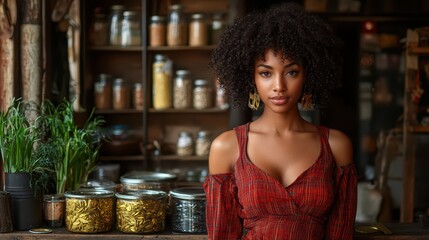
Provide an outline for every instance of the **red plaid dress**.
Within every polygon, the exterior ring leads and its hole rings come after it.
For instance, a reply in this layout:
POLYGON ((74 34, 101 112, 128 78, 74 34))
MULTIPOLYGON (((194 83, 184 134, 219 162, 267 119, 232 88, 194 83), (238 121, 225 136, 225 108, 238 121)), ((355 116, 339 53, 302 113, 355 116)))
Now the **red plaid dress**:
POLYGON ((318 159, 311 167, 300 175, 290 186, 286 187, 254 165, 247 157, 246 151, 249 123, 235 128, 240 150, 240 156, 236 163, 232 173, 209 175, 203 183, 207 198, 206 221, 209 239, 224 240, 236 239, 299 240, 315 240, 319 239, 340 240, 348 240, 353 238, 357 196, 356 186, 357 182, 356 170, 353 164, 338 168, 332 155, 328 140, 329 128, 319 127, 321 138, 322 148, 318 159))

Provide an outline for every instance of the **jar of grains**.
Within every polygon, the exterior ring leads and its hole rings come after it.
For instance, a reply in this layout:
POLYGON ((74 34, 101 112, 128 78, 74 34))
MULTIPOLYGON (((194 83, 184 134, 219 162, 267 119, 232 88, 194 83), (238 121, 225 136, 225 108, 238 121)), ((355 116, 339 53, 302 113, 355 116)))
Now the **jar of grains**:
POLYGON ((119 231, 127 233, 154 233, 163 231, 165 226, 167 201, 167 195, 164 191, 144 190, 138 191, 116 193, 116 226, 119 231))
POLYGON ((100 74, 97 81, 94 85, 95 103, 95 107, 98 109, 107 109, 111 108, 112 90, 111 76, 107 74, 100 74))
POLYGON ((166 27, 165 18, 162 16, 156 16, 156 15, 151 17, 151 22, 149 27, 150 31, 150 38, 149 45, 152 46, 164 46, 166 43, 166 27))
POLYGON ((211 108, 213 105, 213 91, 211 86, 210 86, 208 81, 203 79, 198 79, 194 81, 193 98, 193 107, 196 109, 202 109, 211 108))
POLYGON ((193 144, 193 140, 192 135, 190 132, 183 131, 179 133, 179 136, 177 142, 177 155, 180 156, 189 156, 193 155, 193 148, 194 148, 193 144))
POLYGON ((113 89, 113 109, 125 109, 129 108, 130 104, 130 88, 128 84, 124 82, 125 81, 121 78, 117 78, 114 80, 113 89))
POLYGON ((158 110, 171 108, 172 106, 171 98, 172 98, 171 74, 171 61, 168 61, 165 56, 160 54, 156 54, 155 57, 155 61, 153 64, 153 73, 152 75, 153 79, 152 88, 153 105, 154 109, 158 110))
POLYGON ((133 105, 135 109, 139 110, 143 110, 144 98, 142 82, 138 82, 134 84, 133 93, 133 105))
POLYGON ((207 45, 208 43, 208 26, 206 22, 205 18, 203 14, 192 14, 191 16, 191 20, 189 24, 189 45, 192 46, 200 46, 207 45))
POLYGON ((124 12, 123 13, 123 18, 121 28, 121 45, 124 46, 136 46, 141 45, 141 35, 140 20, 136 11, 126 11, 124 12))
POLYGON ((210 132, 206 130, 201 130, 203 131, 198 131, 197 136, 195 140, 195 152, 197 156, 207 156, 209 153, 211 142, 211 134, 210 132))
POLYGON ((111 7, 111 11, 109 21, 109 41, 110 45, 118 46, 121 45, 121 25, 123 16, 124 6, 122 5, 112 5, 111 7))
POLYGON ((108 25, 107 18, 105 14, 96 12, 94 15, 90 30, 89 37, 90 44, 99 46, 102 45, 107 45, 108 43, 108 25))
POLYGON ((173 106, 177 109, 192 108, 192 81, 189 76, 189 71, 187 70, 177 70, 176 72, 176 76, 173 89, 174 96, 173 97, 173 106))
POLYGON ((78 190, 65 193, 66 203, 66 214, 65 223, 68 231, 78 233, 97 233, 110 231, 114 223, 114 193, 110 191, 91 191, 89 190, 83 191, 78 190))
POLYGON ((172 211, 171 224, 172 222, 172 230, 175 232, 188 233, 206 233, 206 222, 205 220, 206 216, 205 212, 206 202, 206 196, 204 191, 202 187, 184 187, 175 189, 170 192, 172 211))
POLYGON ((187 22, 183 13, 183 10, 181 5, 177 4, 175 5, 171 5, 170 8, 167 31, 167 45, 170 46, 182 46, 186 45, 187 41, 187 22))

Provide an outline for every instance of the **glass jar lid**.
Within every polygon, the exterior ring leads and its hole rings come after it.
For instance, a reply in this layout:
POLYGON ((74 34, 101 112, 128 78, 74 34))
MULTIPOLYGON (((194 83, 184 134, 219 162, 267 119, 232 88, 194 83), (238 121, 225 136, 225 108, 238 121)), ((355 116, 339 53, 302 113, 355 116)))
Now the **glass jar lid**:
POLYGON ((194 86, 203 86, 208 85, 208 81, 203 79, 196 79, 194 84, 196 85, 194 86))
POLYGON ((153 15, 152 17, 151 15, 151 21, 154 22, 163 22, 165 21, 165 17, 157 15, 153 15))
POLYGON ((149 190, 139 190, 137 191, 132 191, 116 193, 115 196, 119 199, 131 200, 146 199, 144 200, 150 199, 152 200, 163 199, 167 197, 167 193, 163 191, 149 190))
POLYGON ((92 190, 90 189, 97 190, 106 190, 115 189, 117 184, 115 182, 108 180, 97 180, 93 179, 95 180, 90 180, 80 186, 81 190, 92 190))
POLYGON ((97 190, 77 190, 75 191, 69 191, 64 194, 65 197, 68 198, 78 198, 83 199, 102 198, 109 198, 114 196, 114 192, 113 191, 97 190))
POLYGON ((205 200, 206 198, 206 196, 203 188, 201 187, 184 187, 182 188, 177 188, 171 191, 170 192, 170 196, 173 198, 181 199, 186 200, 205 200))
POLYGON ((177 76, 185 76, 190 74, 190 71, 188 70, 177 70, 176 73, 177 76))
POLYGON ((197 138, 208 138, 211 134, 211 132, 207 130, 200 130, 202 131, 198 131, 197 134, 197 138))
POLYGON ((155 57, 155 61, 164 61, 165 60, 165 56, 161 54, 156 54, 155 57))
POLYGON ((175 4, 170 6, 170 10, 178 10, 182 9, 182 5, 178 4, 175 4))
POLYGON ((126 174, 120 177, 121 184, 122 183, 131 184, 135 184, 155 182, 170 182, 175 181, 177 180, 177 176, 173 174, 167 173, 156 172, 142 171, 135 171, 126 174))
POLYGON ((124 10, 123 15, 127 17, 133 16, 136 16, 137 14, 137 12, 133 11, 125 11, 124 10))
POLYGON ((199 20, 204 18, 204 15, 199 13, 195 14, 193 14, 191 15, 191 19, 195 20, 199 20))

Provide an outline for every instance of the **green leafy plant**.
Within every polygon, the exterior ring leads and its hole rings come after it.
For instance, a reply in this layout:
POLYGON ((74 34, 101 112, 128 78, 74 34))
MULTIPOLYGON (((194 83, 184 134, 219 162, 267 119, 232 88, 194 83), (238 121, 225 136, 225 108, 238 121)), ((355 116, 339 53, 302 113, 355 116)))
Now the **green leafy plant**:
POLYGON ((93 117, 93 111, 90 116, 82 128, 79 128, 74 120, 72 104, 65 99, 60 105, 55 106, 49 101, 45 101, 42 105, 43 126, 45 134, 44 140, 39 149, 39 158, 49 159, 54 163, 55 174, 56 192, 60 194, 69 191, 78 189, 82 183, 86 182, 90 172, 93 171, 97 164, 98 155, 101 144, 98 133, 101 126, 104 122, 100 117, 93 117))
POLYGON ((48 186, 50 176, 52 173, 52 167, 51 162, 36 158, 35 154, 39 144, 42 133, 39 125, 40 121, 39 110, 36 104, 27 103, 20 99, 13 99, 11 104, 5 112, 0 112, 0 144, 1 156, 3 160, 4 170, 5 173, 29 173, 31 176, 31 185, 35 188, 36 193, 48 186), (36 116, 34 120, 30 121, 28 116, 35 115, 36 116))

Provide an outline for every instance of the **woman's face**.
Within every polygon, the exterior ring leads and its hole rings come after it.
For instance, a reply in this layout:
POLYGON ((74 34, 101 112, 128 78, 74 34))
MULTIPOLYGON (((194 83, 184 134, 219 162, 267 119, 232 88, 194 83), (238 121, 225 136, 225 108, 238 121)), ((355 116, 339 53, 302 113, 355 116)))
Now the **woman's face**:
POLYGON ((265 109, 270 109, 275 112, 287 112, 297 107, 301 94, 304 83, 304 69, 296 62, 289 60, 290 59, 283 60, 281 54, 277 54, 272 50, 268 49, 265 53, 265 59, 258 59, 255 63, 255 75, 254 77, 257 90, 260 97, 264 104, 265 109))

